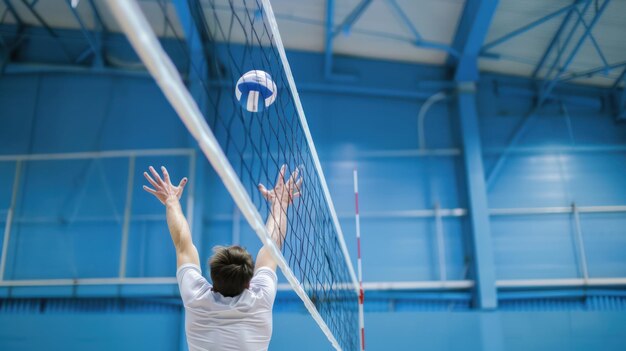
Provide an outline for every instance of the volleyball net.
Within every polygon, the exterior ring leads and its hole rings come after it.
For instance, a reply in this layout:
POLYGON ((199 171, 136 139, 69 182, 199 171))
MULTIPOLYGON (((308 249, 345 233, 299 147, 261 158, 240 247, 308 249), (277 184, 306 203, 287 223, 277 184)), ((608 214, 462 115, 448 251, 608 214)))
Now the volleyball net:
MULTIPOLYGON (((161 46, 156 35, 135 0, 107 0, 112 12, 136 51, 214 168, 249 224, 274 257, 285 277, 329 340, 336 349, 355 350, 359 348, 358 307, 359 288, 351 261, 308 126, 269 0, 176 0, 177 11, 183 10, 201 42, 202 60, 198 60, 185 50, 189 64, 188 80, 195 82, 198 92, 194 99, 171 60, 161 46), (297 169, 303 179, 299 198, 287 209, 288 231, 281 251, 273 243, 262 218, 270 214, 269 205, 256 188, 258 184, 273 184, 283 163, 288 166, 287 175, 297 169), (236 99, 235 82, 249 70, 261 70, 269 73, 278 89, 274 103, 258 112, 250 112, 236 99)), ((184 37, 173 18, 165 19, 182 44, 184 37)), ((164 15, 169 13, 166 2, 160 2, 164 15)))

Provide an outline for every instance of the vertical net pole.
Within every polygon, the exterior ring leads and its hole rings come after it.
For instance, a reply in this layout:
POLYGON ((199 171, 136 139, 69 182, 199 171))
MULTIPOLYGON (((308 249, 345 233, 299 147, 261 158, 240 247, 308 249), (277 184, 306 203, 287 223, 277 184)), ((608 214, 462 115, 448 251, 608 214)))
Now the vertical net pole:
POLYGON ((364 318, 364 292, 362 280, 362 270, 361 247, 360 222, 359 206, 358 185, 358 174, 357 169, 354 169, 353 174, 354 183, 355 203, 355 218, 356 228, 357 250, 357 264, 359 287, 359 320, 360 340, 361 350, 364 351, 365 349, 364 318))

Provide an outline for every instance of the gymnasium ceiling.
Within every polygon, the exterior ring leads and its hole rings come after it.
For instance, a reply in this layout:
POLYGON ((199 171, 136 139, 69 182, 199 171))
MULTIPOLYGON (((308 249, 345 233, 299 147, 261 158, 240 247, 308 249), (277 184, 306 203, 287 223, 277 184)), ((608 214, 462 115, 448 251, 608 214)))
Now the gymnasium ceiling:
MULTIPOLYGON (((555 62, 555 72, 564 67, 557 80, 611 87, 623 86, 626 63, 626 0, 610 0, 603 10, 603 0, 500 0, 488 31, 479 61, 481 71, 545 79, 549 67, 555 62), (489 47, 494 41, 534 23, 538 24, 507 40, 489 47), (550 46, 552 49, 546 58, 542 69, 534 71, 550 46), (577 44, 585 34, 587 28, 592 28, 576 51, 577 44), (562 53, 557 63, 558 51, 562 53)), ((328 14, 325 0, 296 1, 292 0, 271 0, 286 48, 318 52, 325 52, 328 43, 332 44, 332 54, 441 65, 449 62, 454 39, 465 7, 465 0, 328 0, 333 6, 332 24, 334 39, 329 41, 326 32, 328 14)), ((0 8, 3 24, 16 22, 6 5, 9 1, 23 22, 29 25, 42 26, 40 22, 26 6, 28 2, 50 27, 81 29, 66 0, 1 0, 0 8)), ((139 0, 157 33, 164 36, 172 36, 171 30, 167 30, 162 9, 163 0, 139 0)), ((88 0, 80 0, 76 10, 88 29, 94 28, 94 15, 88 0)), ((109 31, 120 31, 102 0, 94 0, 109 31)), ((168 1, 164 6, 178 33, 182 33, 173 5, 168 1)), ((215 0, 217 8, 226 9, 227 0, 215 0)), ((234 0, 235 4, 243 8, 243 0, 234 0)), ((199 0, 206 5, 210 0, 199 0)))

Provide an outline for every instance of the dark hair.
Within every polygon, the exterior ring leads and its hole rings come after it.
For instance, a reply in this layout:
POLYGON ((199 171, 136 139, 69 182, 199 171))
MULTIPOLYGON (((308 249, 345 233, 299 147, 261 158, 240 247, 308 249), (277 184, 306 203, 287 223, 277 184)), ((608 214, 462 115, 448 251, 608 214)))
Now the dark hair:
POLYGON ((253 260, 250 254, 242 247, 234 245, 226 247, 220 246, 213 247, 214 255, 209 259, 210 273, 213 284, 213 289, 224 296, 232 297, 240 294, 248 287, 253 274, 254 269, 253 260))

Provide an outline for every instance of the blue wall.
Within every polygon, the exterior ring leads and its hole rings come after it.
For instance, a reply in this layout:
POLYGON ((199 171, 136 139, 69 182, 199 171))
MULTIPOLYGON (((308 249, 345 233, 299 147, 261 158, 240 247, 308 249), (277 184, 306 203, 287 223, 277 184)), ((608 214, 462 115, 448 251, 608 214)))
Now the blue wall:
MULTIPOLYGON (((426 95, 437 92, 448 73, 442 68, 343 58, 336 58, 336 69, 355 73, 358 81, 334 86, 335 90, 323 91, 322 56, 293 52, 289 54, 311 129, 353 259, 355 255, 352 182, 352 168, 359 167, 364 268, 365 282, 439 280, 434 219, 397 215, 404 211, 433 209, 437 202, 443 209, 468 208, 463 162, 458 152, 427 156, 417 156, 417 112, 424 100, 385 93, 418 90, 426 95)), ((150 78, 119 75, 45 73, 0 76, 0 155, 137 149, 193 148, 185 129, 150 78)), ((574 291, 571 298, 507 310, 505 300, 499 312, 470 311, 469 293, 463 291, 450 295, 429 292, 400 294, 368 293, 367 330, 371 349, 539 349, 620 349, 626 334, 624 291, 574 291), (614 297, 599 310, 586 302, 607 294, 614 297)), ((129 159, 122 157, 91 161, 27 161, 24 166, 4 279, 96 278, 117 276, 119 268, 120 245, 129 159)), ((601 89, 568 87, 558 91, 566 104, 551 103, 534 119, 488 190, 489 208, 526 208, 549 207, 626 205, 626 126, 616 123, 604 107, 608 94, 601 89)), ((0 288, 5 306, 0 315, 0 349, 31 349, 60 342, 67 349, 97 348, 129 348, 150 342, 154 349, 171 349, 180 343, 180 306, 155 308, 152 304, 123 309, 116 302, 101 298, 162 298, 175 304, 176 286, 163 286, 15 288, 0 288), (109 312, 86 306, 69 307, 53 299, 48 303, 58 309, 5 307, 19 305, 16 298, 74 298, 100 301, 109 312), (29 338, 33 329, 42 331, 29 338)), ((580 278, 571 214, 491 216, 497 279, 580 278)), ((170 166, 174 179, 188 174, 189 160, 186 156, 137 157, 135 173, 127 274, 131 277, 174 276, 174 254, 159 204, 141 191, 142 172, 149 164, 170 166)), ((507 142, 531 106, 530 83, 509 77, 485 76, 479 84, 479 111, 486 169, 489 173, 507 142)), ((622 213, 580 215, 591 277, 626 277, 626 215, 622 213)), ((320 350, 329 346, 317 327, 288 293, 279 295, 272 348, 320 350)), ((233 203, 211 171, 205 179, 201 257, 206 260, 213 245, 231 243, 233 203)), ((472 279, 467 216, 443 218, 448 280, 472 279)), ((434 149, 461 149, 454 98, 434 105, 426 119, 427 146, 434 149)), ((4 228, 4 209, 9 207, 15 162, 0 162, 0 227, 4 228)), ((242 220, 240 242, 254 252, 261 244, 242 220)))
MULTIPOLYGON (((188 137, 184 128, 153 82, 145 78, 120 78, 105 76, 51 75, 4 76, 0 82, 3 127, 0 132, 2 154, 45 154, 107 150, 187 147, 188 137)), ((30 161, 24 164, 7 262, 6 279, 23 279, 105 277, 116 276, 119 268, 120 242, 129 164, 127 157, 96 160, 30 161), (45 262, 46 269, 40 269, 45 262)), ((133 223, 130 234, 129 276, 172 276, 176 270, 163 257, 174 258, 166 227, 149 222, 133 223), (145 236, 146 231, 162 234, 145 236), (146 251, 138 247, 138 240, 146 251)), ((134 174, 135 184, 142 184, 142 173, 149 164, 169 164, 174 171, 187 169, 188 157, 138 157, 134 174)), ((142 194, 141 186, 137 185, 132 208, 132 215, 163 214, 161 206, 142 194)), ((9 208, 16 162, 2 162, 1 209, 9 208)))
MULTIPOLYGON (((432 312, 368 313, 367 318, 366 348, 372 350, 406 349, 425 350, 567 350, 622 350, 626 339, 624 335, 625 313, 612 311, 598 312, 565 311, 555 312, 535 311, 531 312, 432 312)), ((42 314, 30 311, 11 312, 4 311, 0 318, 0 344, 3 350, 61 349, 118 350, 144 349, 157 350, 174 350, 181 344, 181 313, 160 306, 156 308, 146 304, 140 311, 128 306, 124 311, 84 311, 77 314, 63 310, 42 314)), ((314 351, 332 349, 308 314, 276 313, 274 319, 274 336, 269 349, 314 351)))

